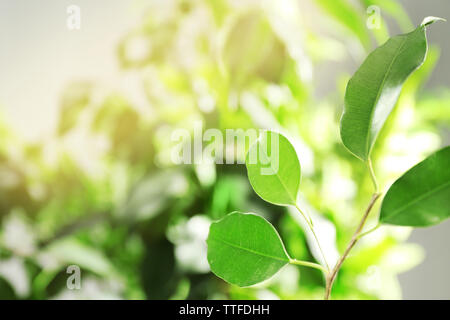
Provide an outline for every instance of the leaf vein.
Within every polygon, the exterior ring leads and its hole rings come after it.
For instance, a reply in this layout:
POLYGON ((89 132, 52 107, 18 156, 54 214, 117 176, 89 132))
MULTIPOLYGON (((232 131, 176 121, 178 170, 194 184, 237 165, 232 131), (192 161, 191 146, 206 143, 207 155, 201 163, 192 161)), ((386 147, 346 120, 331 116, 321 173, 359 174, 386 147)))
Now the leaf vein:
POLYGON ((285 259, 260 252, 253 250, 249 248, 243 247, 239 245, 233 243, 226 240, 215 237, 216 238, 212 238, 211 240, 220 242, 234 248, 239 249, 243 251, 249 252, 253 254, 276 260, 287 263, 289 262, 289 259, 287 258, 285 259))

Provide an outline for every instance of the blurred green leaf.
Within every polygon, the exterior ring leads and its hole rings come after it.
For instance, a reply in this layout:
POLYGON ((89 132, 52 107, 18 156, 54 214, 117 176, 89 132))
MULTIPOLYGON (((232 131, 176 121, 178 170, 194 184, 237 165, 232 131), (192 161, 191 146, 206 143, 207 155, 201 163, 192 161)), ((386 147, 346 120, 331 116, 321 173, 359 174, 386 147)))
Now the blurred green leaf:
POLYGON ((173 170, 169 170, 165 171, 160 171, 146 177, 136 184, 130 193, 130 195, 123 207, 118 209, 118 215, 128 220, 132 220, 134 219, 140 221, 151 219, 161 213, 170 203, 170 202, 174 197, 184 195, 188 187, 188 183, 183 175, 181 171, 173 170))
POLYGON ((82 111, 86 108, 90 101, 91 97, 90 97, 92 90, 92 84, 85 82, 76 82, 71 84, 65 89, 61 98, 61 112, 59 121, 58 134, 63 135, 76 126, 82 111))
POLYGON ((278 82, 284 68, 286 57, 286 52, 284 44, 273 31, 269 22, 259 11, 251 11, 239 15, 234 19, 228 32, 222 53, 222 59, 229 72, 234 85, 238 87, 242 85, 253 76, 260 77, 268 81, 278 82))
POLYGON ((367 49, 370 44, 370 39, 369 34, 366 27, 364 16, 362 16, 360 12, 362 8, 358 10, 355 6, 349 3, 349 1, 343 0, 316 0, 319 6, 327 13, 334 18, 339 23, 356 36, 364 47, 367 49))
POLYGON ((179 274, 177 274, 173 245, 165 239, 159 239, 147 244, 146 252, 140 269, 140 273, 147 299, 168 299, 178 292, 178 286, 179 274))
POLYGON ((72 238, 68 238, 53 243, 44 251, 59 263, 66 264, 77 264, 81 269, 85 268, 93 272, 106 277, 113 276, 115 271, 109 260, 104 256, 102 252, 84 244, 77 240, 72 238))

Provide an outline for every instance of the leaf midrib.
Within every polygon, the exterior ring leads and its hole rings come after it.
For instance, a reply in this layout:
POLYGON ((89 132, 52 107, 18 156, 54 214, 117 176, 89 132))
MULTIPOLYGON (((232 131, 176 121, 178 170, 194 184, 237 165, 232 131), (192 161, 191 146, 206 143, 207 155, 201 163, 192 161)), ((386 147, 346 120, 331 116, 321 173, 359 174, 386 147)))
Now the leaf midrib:
POLYGON ((390 218, 394 217, 407 208, 412 205, 431 195, 432 194, 437 192, 443 189, 447 186, 450 185, 450 181, 447 181, 447 182, 423 194, 416 198, 412 201, 392 212, 392 213, 393 214, 386 216, 390 218))
POLYGON ((367 129, 366 142, 366 153, 368 158, 370 151, 371 147, 370 146, 370 130, 375 110, 381 96, 382 90, 390 73, 394 63, 397 59, 406 42, 407 42, 407 37, 405 36, 402 43, 401 44, 397 49, 392 59, 391 63, 390 63, 381 83, 377 90, 377 95, 374 101, 373 107, 370 116, 369 121, 369 125, 367 129))
POLYGON ((226 240, 216 237, 211 239, 212 240, 220 242, 237 249, 239 249, 243 251, 249 252, 253 254, 261 256, 275 260, 287 263, 289 262, 289 258, 283 259, 279 257, 273 256, 256 251, 249 248, 243 247, 230 242, 226 240))
MULTIPOLYGON (((264 154, 265 158, 269 161, 270 165, 270 167, 273 171, 274 173, 277 177, 292 202, 293 206, 296 202, 296 196, 294 200, 294 198, 285 184, 278 173, 280 169, 276 170, 273 168, 271 159, 269 157, 265 151, 266 150, 262 150, 262 154, 264 154)), ((298 184, 297 186, 297 194, 298 192, 298 184)), ((280 141, 280 138, 277 139, 280 141)), ((279 153, 278 156, 280 159, 279 153)), ((267 143, 266 146, 267 148, 267 143)))

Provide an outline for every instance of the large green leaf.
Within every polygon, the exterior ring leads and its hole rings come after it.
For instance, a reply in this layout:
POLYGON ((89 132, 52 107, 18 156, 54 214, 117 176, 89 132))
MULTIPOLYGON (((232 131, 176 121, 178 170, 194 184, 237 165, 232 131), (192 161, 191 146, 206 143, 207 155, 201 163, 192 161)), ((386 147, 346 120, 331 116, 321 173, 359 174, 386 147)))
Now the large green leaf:
POLYGON ((397 101, 403 84, 410 74, 424 62, 427 51, 426 26, 440 18, 429 17, 416 29, 409 33, 396 36, 390 39, 383 45, 372 52, 366 59, 348 83, 345 95, 344 112, 341 119, 341 137, 344 145, 355 155, 363 160, 367 160, 378 134, 397 101))
POLYGON ((274 227, 262 217, 252 214, 246 214, 233 212, 217 222, 211 224, 209 235, 207 240, 208 248, 208 253, 207 257, 212 271, 219 277, 230 283, 240 286, 249 286, 258 283, 267 279, 274 275, 278 270, 288 263, 290 259, 278 234, 274 227))
POLYGON ((447 147, 435 153, 409 170, 392 185, 388 191, 383 201, 380 216, 380 222, 389 224, 420 227, 432 225, 436 224, 450 217, 450 147, 447 147))
POLYGON ((251 146, 246 158, 246 164, 249 180, 256 193, 263 199, 268 202, 279 205, 295 205, 300 181, 300 166, 295 149, 287 139, 282 135, 271 131, 267 131, 261 135, 257 142, 251 146))

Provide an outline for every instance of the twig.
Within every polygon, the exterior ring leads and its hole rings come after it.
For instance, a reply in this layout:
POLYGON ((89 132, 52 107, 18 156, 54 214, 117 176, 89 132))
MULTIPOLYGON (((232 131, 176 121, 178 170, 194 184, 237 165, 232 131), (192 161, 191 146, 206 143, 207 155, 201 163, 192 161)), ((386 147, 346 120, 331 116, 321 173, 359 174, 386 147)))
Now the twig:
POLYGON ((369 158, 367 161, 367 165, 369 170, 371 179, 375 189, 375 193, 377 193, 379 192, 379 188, 374 171, 371 159, 369 158))
POLYGON ((326 275, 328 272, 328 270, 323 267, 323 266, 319 264, 306 261, 303 261, 294 259, 290 259, 289 262, 291 264, 308 267, 314 268, 322 271, 326 275))
POLYGON ((371 201, 365 211, 364 215, 361 220, 358 227, 353 235, 351 240, 343 254, 331 272, 328 274, 326 284, 325 296, 325 300, 329 300, 333 284, 338 272, 348 255, 351 250, 355 245, 360 238, 360 234, 369 215, 371 210, 381 194, 377 192, 372 195, 371 201))
POLYGON ((319 241, 314 229, 312 222, 311 217, 307 216, 299 207, 298 205, 294 205, 303 217, 308 225, 311 232, 312 232, 313 236, 321 254, 323 260, 326 266, 327 270, 327 273, 330 269, 330 268, 328 264, 324 253, 322 249, 319 241))

